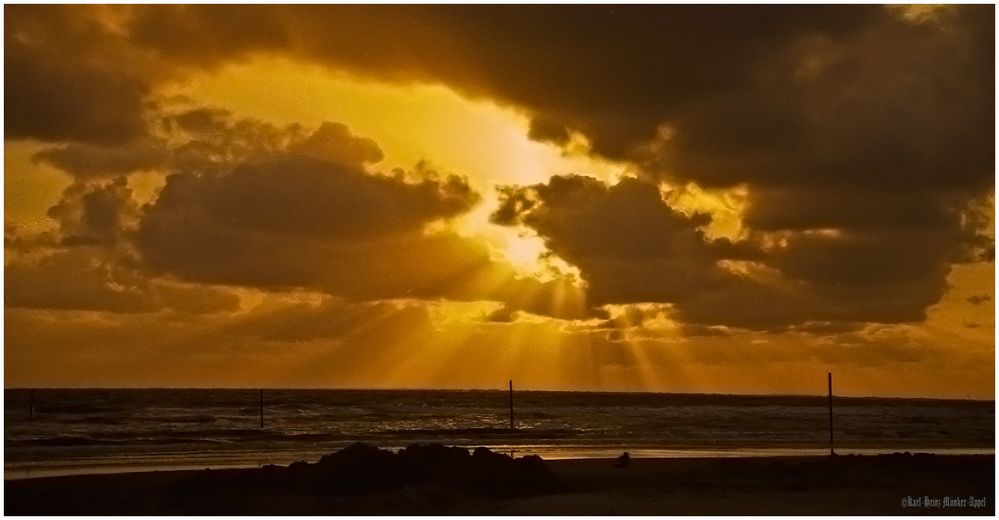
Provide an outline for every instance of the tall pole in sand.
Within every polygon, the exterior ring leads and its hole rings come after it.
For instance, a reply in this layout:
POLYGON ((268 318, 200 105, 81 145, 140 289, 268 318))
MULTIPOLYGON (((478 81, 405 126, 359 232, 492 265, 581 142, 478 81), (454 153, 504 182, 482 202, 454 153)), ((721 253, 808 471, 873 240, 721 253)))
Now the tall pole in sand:
POLYGON ((264 399, 263 395, 264 393, 262 389, 259 392, 259 412, 260 428, 264 428, 264 399))
POLYGON ((833 386, 832 373, 828 372, 828 400, 829 422, 829 433, 830 455, 835 455, 834 446, 833 412, 833 386))
POLYGON ((515 429, 514 416, 513 390, 512 380, 509 380, 509 400, 510 422, 510 430, 515 429))

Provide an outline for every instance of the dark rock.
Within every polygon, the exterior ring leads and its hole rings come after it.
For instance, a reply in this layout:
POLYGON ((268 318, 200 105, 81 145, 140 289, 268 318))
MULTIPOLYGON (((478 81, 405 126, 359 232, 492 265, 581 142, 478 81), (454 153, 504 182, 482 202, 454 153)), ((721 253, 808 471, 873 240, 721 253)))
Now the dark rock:
POLYGON ((286 468, 271 465, 255 470, 213 471, 200 472, 179 483, 181 488, 189 490, 232 492, 284 489, 291 491, 340 496, 393 493, 405 489, 431 489, 443 492, 496 497, 510 497, 549 493, 561 489, 558 480, 539 456, 528 456, 517 459, 480 447, 470 455, 467 449, 436 444, 414 444, 396 453, 363 443, 357 443, 323 457, 317 463, 295 462, 286 468))
POLYGON ((336 494, 354 495, 384 492, 399 489, 404 483, 399 474, 396 455, 390 451, 381 449, 365 443, 356 443, 339 451, 322 457, 316 465, 316 475, 313 476, 323 490, 336 494))
POLYGON ((472 456, 472 466, 470 476, 470 481, 479 493, 490 496, 505 497, 548 493, 555 490, 559 487, 555 476, 539 456, 528 456, 517 459, 480 447, 475 450, 472 456))
POLYGON ((414 444, 400 451, 398 457, 402 468, 402 472, 407 482, 441 481, 446 482, 459 482, 467 473, 470 462, 470 456, 467 450, 459 447, 448 447, 438 444, 414 444))
POLYGON ((302 461, 296 461, 288 466, 288 470, 293 473, 304 471, 310 466, 308 462, 302 461))
POLYGON ((555 474, 550 470, 541 457, 535 455, 532 455, 513 460, 515 485, 511 491, 513 495, 530 494, 540 494, 556 492, 560 488, 555 474))

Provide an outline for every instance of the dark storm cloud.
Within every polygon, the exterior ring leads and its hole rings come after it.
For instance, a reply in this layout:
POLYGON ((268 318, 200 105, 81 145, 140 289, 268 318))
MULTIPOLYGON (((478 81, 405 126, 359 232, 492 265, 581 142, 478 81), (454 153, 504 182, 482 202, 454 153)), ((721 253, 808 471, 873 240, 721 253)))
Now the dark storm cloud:
POLYGON ((151 70, 142 66, 140 55, 114 35, 100 22, 96 9, 86 6, 34 6, 20 5, 5 9, 4 105, 5 109, 4 127, 6 139, 35 139, 49 141, 76 141, 107 144, 123 143, 145 133, 143 98, 148 94, 156 77, 151 70))
MULTIPOLYGON (((727 70, 729 82, 702 84, 681 96, 672 88, 657 89, 665 101, 644 101, 641 108, 655 115, 660 135, 655 140, 641 116, 623 118, 633 127, 645 127, 645 138, 630 138, 633 153, 619 154, 640 161, 647 176, 672 181, 694 181, 703 186, 748 186, 750 204, 743 219, 758 254, 748 258, 771 270, 779 283, 765 283, 717 269, 717 261, 733 256, 705 254, 708 243, 693 234, 698 223, 688 221, 684 232, 675 223, 636 214, 634 205, 612 204, 597 211, 601 204, 579 199, 582 209, 570 210, 553 197, 538 205, 537 185, 516 191, 494 217, 501 224, 520 212, 519 221, 535 228, 554 250, 581 269, 595 304, 652 301, 673 302, 684 321, 767 329, 814 321, 919 321, 946 290, 950 263, 987 258, 992 239, 983 235, 987 222, 976 207, 993 185, 992 43, 991 9, 945 8, 928 21, 916 24, 890 11, 839 10, 842 16, 858 16, 846 31, 797 27, 768 52, 746 57, 747 62, 727 70), (693 237, 687 247, 655 248, 677 236, 693 237), (763 231, 779 235, 780 247, 764 248, 763 231)), ((629 114, 628 74, 602 84, 608 99, 622 98, 613 114, 629 114)), ((605 133, 626 136, 609 124, 576 125, 595 140, 598 152, 605 133)), ((711 73, 674 62, 678 76, 711 77, 711 73)), ((730 62, 697 52, 711 67, 726 67, 730 62)), ((541 125, 557 133, 558 127, 549 111, 541 125)), ((657 48, 649 54, 669 62, 669 52, 657 48)), ((592 118, 580 109, 580 118, 590 123, 601 119, 599 109, 592 118)), ((554 192, 563 181, 555 178, 546 189, 554 192)), ((559 94, 571 98, 576 91, 568 87, 559 94)))
POLYGON ((16 293, 7 302, 13 306, 89 308, 102 296, 108 299, 106 310, 139 313, 182 304, 167 297, 180 291, 161 287, 152 295, 144 285, 164 278, 210 285, 216 284, 274 289, 305 288, 356 300, 411 298, 499 301, 514 308, 557 317, 582 317, 586 312, 582 297, 570 298, 576 303, 555 305, 558 296, 579 290, 522 276, 500 261, 480 239, 463 237, 447 229, 428 231, 426 226, 447 221, 468 212, 481 199, 464 177, 439 173, 423 162, 410 171, 375 172, 370 166, 384 157, 375 141, 355 135, 343 124, 327 122, 312 130, 298 125, 279 126, 252 119, 238 119, 225 110, 204 107, 167 111, 157 116, 155 130, 167 137, 155 140, 158 168, 170 173, 153 201, 140 208, 126 177, 108 178, 114 172, 134 168, 129 159, 113 154, 101 157, 106 171, 91 162, 67 159, 81 150, 100 150, 90 144, 72 144, 40 153, 37 159, 57 163, 77 179, 48 212, 60 228, 30 237, 12 234, 9 251, 44 247, 58 252, 43 263, 26 252, 18 253, 25 260, 8 272, 16 293), (86 284, 62 300, 45 286, 46 271, 65 268, 64 276, 86 284), (95 275, 98 265, 136 278, 124 286, 113 277, 95 275))
POLYGON ((464 179, 452 177, 409 183, 397 178, 368 174, 360 170, 343 168, 328 162, 293 156, 240 165, 227 174, 198 176, 185 174, 170 175, 156 202, 147 213, 143 222, 143 234, 169 226, 167 219, 176 216, 182 219, 181 228, 214 227, 219 224, 238 232, 335 239, 368 238, 419 231, 428 221, 455 216, 468 210, 478 199, 464 179))
POLYGON ((923 229, 933 230, 960 229, 969 202, 967 192, 938 191, 924 188, 918 188, 889 194, 860 185, 832 187, 795 186, 753 189, 750 199, 750 205, 744 219, 745 224, 757 231, 828 229, 849 229, 856 232, 923 229))
POLYGON ((497 262, 484 242, 447 231, 428 231, 426 226, 462 215, 481 200, 464 177, 439 173, 422 163, 410 171, 395 170, 389 174, 370 172, 368 166, 383 157, 375 141, 354 135, 342 124, 326 122, 311 132, 298 126, 278 127, 250 120, 234 120, 224 111, 197 109, 166 119, 191 140, 175 149, 171 171, 155 202, 144 207, 134 240, 144 264, 152 273, 177 276, 190 281, 268 288, 305 288, 357 300, 412 298, 500 301, 515 308, 557 317, 584 317, 584 303, 555 305, 556 295, 567 291, 556 282, 542 282, 518 275, 508 264, 497 262))
MULTIPOLYGON (((155 50, 163 60, 182 66, 206 69, 246 57, 255 52, 264 52, 285 49, 291 46, 300 35, 295 35, 288 24, 288 16, 309 16, 313 14, 301 9, 286 10, 276 6, 256 5, 245 5, 238 8, 216 5, 172 5, 149 9, 143 8, 135 9, 128 25, 130 42, 137 46, 155 50)), ((327 31, 330 38, 340 38, 340 34, 352 29, 337 25, 330 26, 339 30, 327 31)))
POLYGON ((709 222, 710 216, 698 214, 687 216, 671 208, 664 203, 658 187, 645 181, 627 178, 612 187, 590 176, 554 176, 549 183, 520 188, 502 188, 500 206, 492 217, 495 222, 506 225, 523 224, 536 230, 551 250, 580 269, 593 304, 648 302, 675 302, 725 282, 726 275, 716 266, 716 260, 751 255, 752 251, 740 248, 727 240, 708 241, 699 228, 709 222))
POLYGON ((64 70, 62 64, 51 57, 21 49, 7 40, 5 51, 5 134, 8 139, 36 139, 50 141, 63 141, 67 140, 108 143, 120 143, 144 132, 141 99, 147 90, 140 80, 123 80, 113 73, 109 73, 82 65, 74 70, 64 70))
POLYGON ((593 304, 644 302, 674 302, 724 282, 726 275, 715 265, 718 259, 752 257, 753 251, 724 239, 709 242, 699 228, 711 221, 707 214, 684 215, 664 203, 658 187, 645 181, 627 178, 612 187, 590 176, 553 176, 549 183, 520 188, 502 188, 501 203, 492 220, 501 224, 523 224, 536 230, 552 251, 579 268, 588 284, 588 293, 593 304))
POLYGON ((373 139, 358 137, 351 133, 347 126, 340 123, 324 122, 314 133, 291 148, 292 152, 307 155, 331 162, 350 166, 360 163, 376 163, 382 160, 384 156, 380 148, 373 139))
POLYGON ((155 169, 166 163, 168 155, 165 143, 152 139, 138 139, 123 143, 105 146, 82 143, 72 143, 43 149, 33 156, 33 160, 47 163, 79 178, 122 175, 138 171, 155 169))
MULTIPOLYGON (((598 153, 631 159, 669 126, 672 138, 660 144, 670 152, 645 158, 666 173, 708 184, 739 184, 747 175, 757 182, 815 182, 838 179, 863 180, 868 183, 983 182, 979 155, 993 146, 990 138, 992 85, 991 6, 964 6, 942 9, 935 18, 914 22, 883 6, 145 6, 128 9, 116 31, 86 23, 88 40, 153 56, 172 75, 213 67, 265 53, 284 53, 381 79, 438 81, 470 94, 491 97, 526 109, 532 117, 532 135, 563 139, 568 128, 586 133, 598 153)), ((65 10, 18 8, 8 22, 9 41, 36 41, 13 35, 40 31, 39 24, 66 19, 65 10)), ((125 95, 107 99, 134 100, 135 95, 125 95)), ((72 40, 80 29, 59 40, 72 40)), ((120 79, 129 77, 119 64, 120 79)))
POLYGON ((107 265, 100 265, 89 252, 77 250, 54 254, 36 263, 16 263, 5 266, 5 306, 12 307, 101 310, 115 312, 151 312, 155 307, 142 290, 129 284, 114 283, 114 269, 107 265))
MULTIPOLYGON (((371 228, 358 219, 343 227, 330 220, 311 221, 303 219, 315 216, 315 211, 290 205, 295 199, 274 199, 262 207, 246 206, 241 208, 257 212, 250 218, 242 218, 233 223, 226 221, 226 214, 207 206, 210 196, 200 190, 210 191, 212 181, 173 177, 156 204, 148 209, 137 234, 137 243, 144 259, 153 270, 177 275, 196 281, 265 287, 288 287, 305 286, 365 297, 404 296, 422 286, 442 283, 446 277, 489 264, 486 250, 473 248, 455 236, 425 237, 418 227, 420 221, 408 221, 393 231, 394 219, 372 223, 371 228), (295 210, 285 214, 282 209, 295 210)), ((330 200, 350 203, 351 194, 339 192, 330 200)), ((239 211, 235 202, 228 205, 233 215, 239 211)))
POLYGON ((8 258, 30 255, 42 250, 60 247, 62 237, 58 230, 49 229, 40 232, 8 221, 5 225, 4 234, 4 248, 5 254, 8 258))
POLYGON ((937 21, 915 24, 893 15, 866 25, 861 31, 839 38, 820 33, 805 35, 775 55, 760 57, 745 83, 720 96, 708 96, 688 105, 665 121, 673 130, 652 159, 664 172, 708 185, 731 185, 746 181, 761 187, 851 187, 866 190, 893 190, 910 187, 945 189, 987 187, 991 182, 994 117, 992 108, 994 85, 992 69, 992 25, 981 21, 993 12, 991 6, 941 9, 937 21))
MULTIPOLYGON (((82 177, 100 169, 136 170, 158 160, 156 154, 136 153, 132 143, 144 143, 147 98, 156 82, 266 54, 281 54, 384 81, 437 81, 468 95, 515 106, 530 116, 532 137, 562 142, 575 130, 584 134, 597 154, 633 162, 646 182, 627 180, 609 187, 582 177, 555 177, 547 184, 507 188, 496 222, 532 226, 555 252, 582 270, 590 303, 669 302, 690 325, 777 328, 817 322, 919 321, 944 292, 951 263, 993 259, 995 253, 978 205, 994 187, 994 6, 945 6, 921 17, 906 16, 905 6, 141 6, 124 9, 11 6, 5 21, 5 127, 9 137, 110 145, 106 154, 80 144, 52 148, 37 157, 82 177), (658 200, 659 181, 717 187, 746 186, 749 204, 743 219, 749 234, 742 242, 709 241, 701 230, 709 217, 681 213, 658 200)), ((317 287, 370 297, 405 294, 460 297, 488 277, 480 271, 490 262, 485 247, 451 235, 422 236, 422 224, 458 214, 471 204, 467 183, 441 178, 370 176, 359 171, 382 157, 377 147, 332 124, 315 131, 236 120, 218 110, 193 110, 159 123, 188 137, 168 162, 175 175, 143 219, 137 244, 155 269, 198 280, 317 287), (402 258, 432 259, 423 271, 402 258), (323 273, 305 261, 334 266, 323 273)))
MULTIPOLYGON (((134 62, 114 62, 125 50, 144 53, 159 67, 157 76, 211 68, 259 53, 288 53, 379 78, 441 81, 470 93, 496 97, 529 108, 536 115, 535 134, 564 135, 559 127, 579 128, 592 136, 599 151, 622 152, 655 135, 656 128, 673 107, 696 97, 736 87, 754 67, 756 56, 774 53, 798 36, 812 32, 840 34, 853 32, 885 15, 879 8, 668 6, 576 6, 569 8, 550 6, 146 6, 104 11, 117 13, 118 25, 100 24, 94 10, 17 6, 7 18, 8 57, 27 56, 35 50, 31 64, 56 62, 61 53, 78 52, 85 58, 80 64, 58 63, 67 73, 84 73, 98 51, 113 51, 98 72, 120 86, 141 77, 134 62), (30 48, 11 47, 18 42, 31 42, 30 48)), ((105 102, 135 103, 147 86, 140 80, 135 92, 126 92, 105 102)), ((37 94, 34 99, 54 98, 50 92, 37 94)))
POLYGON ((811 322, 800 325, 793 328, 794 331, 799 332, 817 335, 819 336, 860 331, 865 325, 864 323, 852 322, 827 322, 811 322))
POLYGON ((4 280, 5 284, 4 305, 9 308, 24 308, 99 311, 121 313, 145 313, 167 310, 199 314, 236 310, 240 300, 227 289, 204 286, 196 286, 149 280, 122 259, 90 248, 75 248, 56 252, 38 261, 14 261, 5 266, 4 280))
POLYGON ((99 179, 74 182, 64 191, 61 200, 49 209, 48 215, 58 223, 58 228, 34 233, 16 229, 8 230, 5 245, 7 260, 5 267, 5 307, 135 313, 167 311, 199 314, 235 310, 240 300, 230 289, 201 285, 184 284, 174 280, 150 278, 135 255, 132 239, 142 212, 124 176, 108 181, 99 179))
POLYGON ((577 175, 551 177, 550 182, 520 189, 508 187, 501 188, 500 206, 493 216, 493 221, 500 224, 524 224, 533 228, 550 241, 554 250, 566 252, 570 257, 593 256, 632 258, 664 256, 672 252, 676 256, 697 256, 696 263, 704 257, 718 256, 709 252, 711 245, 706 243, 702 232, 697 229, 711 221, 708 214, 683 215, 664 204, 658 188, 650 183, 628 178, 613 186, 608 186, 595 178, 577 175), (654 227, 662 233, 651 241, 641 226, 654 227))
POLYGON ((65 190, 61 200, 48 210, 48 216, 59 222, 62 243, 66 245, 85 245, 112 244, 120 239, 136 224, 139 214, 138 204, 134 200, 125 177, 119 177, 113 181, 105 183, 74 183, 65 190))
POLYGON ((741 183, 748 168, 755 182, 842 180, 956 183, 983 175, 977 157, 991 147, 992 111, 980 109, 991 102, 992 83, 989 6, 943 9, 935 19, 917 24, 882 6, 365 6, 230 9, 197 6, 189 8, 140 10, 132 25, 134 44, 191 62, 221 62, 257 50, 282 50, 336 67, 386 79, 435 80, 476 95, 487 95, 529 110, 534 136, 565 139, 567 128, 585 132, 598 152, 615 157, 629 157, 658 136, 664 123, 675 131, 666 146, 671 153, 649 159, 672 174, 711 184, 741 183), (234 18, 250 22, 261 33, 232 30, 234 18), (940 175, 958 163, 967 167, 940 175), (808 178, 795 171, 807 168, 808 178))
POLYGON ((238 10, 205 6, 139 10, 131 26, 133 43, 193 63, 216 63, 253 52, 279 49, 341 68, 386 79, 437 80, 473 94, 493 96, 532 109, 535 135, 565 137, 564 127, 582 130, 594 137, 597 150, 617 155, 654 136, 659 123, 678 105, 709 92, 722 92, 739 85, 752 70, 757 56, 775 53, 796 37, 814 31, 836 35, 858 30, 873 19, 885 16, 879 8, 668 6, 353 6, 304 6, 288 9, 260 6, 238 10), (236 20, 256 31, 245 30, 236 20))
POLYGON ((484 243, 446 231, 426 232, 425 225, 466 212, 479 198, 463 179, 423 170, 387 177, 290 153, 267 161, 244 163, 223 174, 176 174, 169 177, 156 202, 146 207, 135 240, 144 262, 154 273, 171 274, 191 281, 269 288, 303 287, 353 299, 412 298, 503 301, 522 309, 560 317, 583 316, 585 308, 553 308, 556 285, 519 277, 509 266, 495 261, 484 243))
MULTIPOLYGON (((872 6, 147 6, 118 10, 120 21, 112 29, 77 10, 16 6, 7 21, 8 73, 20 59, 28 65, 55 67, 52 80, 32 82, 33 74, 7 74, 8 108, 72 103, 64 114, 23 119, 52 132, 67 120, 88 124, 86 117, 65 117, 77 110, 93 110, 89 133, 121 137, 135 131, 99 130, 103 120, 121 113, 136 117, 145 86, 81 101, 51 90, 54 85, 101 85, 101 81, 59 81, 58 74, 86 75, 92 66, 118 88, 222 65, 264 53, 283 53, 386 80, 438 81, 471 95, 491 97, 527 110, 535 137, 565 139, 568 129, 584 132, 599 154, 642 161, 650 174, 697 181, 703 185, 806 186, 829 185, 892 189, 915 186, 982 189, 991 184, 994 74, 991 6, 946 6, 931 16, 906 18, 903 9, 872 6), (155 71, 136 71, 132 55, 154 56, 155 71), (68 52, 86 59, 62 60, 68 52)), ((9 135, 19 135, 19 118, 7 122, 9 135)))
POLYGON ((486 251, 459 247, 464 242, 455 236, 424 236, 424 227, 431 222, 452 218, 469 210, 480 199, 464 178, 440 174, 426 168, 386 175, 365 171, 365 165, 382 159, 380 148, 370 139, 355 136, 341 124, 325 123, 311 133, 298 126, 278 127, 251 120, 232 120, 227 113, 199 109, 182 113, 172 119, 192 139, 176 148, 172 171, 154 203, 145 206, 135 238, 140 254, 154 271, 178 275, 192 280, 254 286, 319 287, 352 295, 391 297, 404 296, 417 285, 431 283, 435 277, 420 277, 416 259, 441 260, 424 268, 438 278, 490 262, 486 251))
POLYGON ((962 231, 956 214, 924 226, 920 221, 888 223, 890 233, 872 224, 857 232, 787 231, 775 246, 754 235, 735 243, 726 239, 710 240, 701 230, 711 219, 706 215, 686 215, 666 204, 657 186, 645 180, 625 178, 613 186, 586 176, 553 177, 549 183, 519 188, 501 188, 501 204, 492 217, 498 224, 523 224, 537 231, 552 251, 579 268, 588 285, 588 295, 592 305, 662 302, 674 303, 675 317, 688 324, 721 325, 760 330, 779 330, 815 322, 879 322, 892 323, 924 320, 926 309, 938 301, 946 289, 950 263, 962 260, 965 243, 974 242, 975 231, 962 231))

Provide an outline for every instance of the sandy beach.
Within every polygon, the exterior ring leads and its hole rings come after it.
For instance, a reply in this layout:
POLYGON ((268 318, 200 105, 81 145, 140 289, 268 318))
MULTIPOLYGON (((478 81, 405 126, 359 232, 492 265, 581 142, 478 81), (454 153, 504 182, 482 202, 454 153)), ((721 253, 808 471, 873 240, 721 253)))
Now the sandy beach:
POLYGON ((268 485, 266 475, 286 468, 165 471, 10 480, 5 482, 5 514, 129 514, 133 515, 156 514, 339 514, 648 515, 757 514, 994 515, 994 456, 894 455, 874 456, 654 459, 633 459, 627 468, 616 468, 610 459, 557 460, 544 462, 558 483, 557 487, 510 497, 483 496, 437 482, 420 482, 387 492, 343 494, 319 492, 309 486, 268 485))

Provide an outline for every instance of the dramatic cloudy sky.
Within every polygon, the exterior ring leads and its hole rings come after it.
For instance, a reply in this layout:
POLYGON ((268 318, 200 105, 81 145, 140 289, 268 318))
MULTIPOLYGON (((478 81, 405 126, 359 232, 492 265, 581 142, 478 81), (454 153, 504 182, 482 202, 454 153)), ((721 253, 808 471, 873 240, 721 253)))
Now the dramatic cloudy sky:
POLYGON ((733 392, 822 393, 829 370, 844 395, 994 397, 994 6, 804 6, 435 6, 18 6, 4 7, 5 381, 6 386, 501 387, 511 377, 523 388, 733 392))

